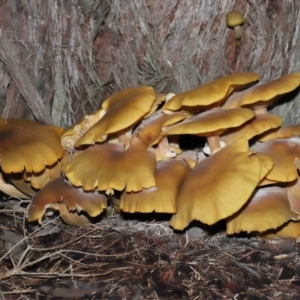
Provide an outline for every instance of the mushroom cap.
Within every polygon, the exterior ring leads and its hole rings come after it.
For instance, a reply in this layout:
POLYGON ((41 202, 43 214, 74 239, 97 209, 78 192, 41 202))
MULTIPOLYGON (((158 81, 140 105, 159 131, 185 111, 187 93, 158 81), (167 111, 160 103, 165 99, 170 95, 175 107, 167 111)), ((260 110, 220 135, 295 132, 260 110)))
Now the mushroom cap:
POLYGON ((292 213, 285 189, 275 186, 270 187, 265 187, 257 189, 246 204, 235 214, 226 220, 227 234, 232 234, 244 231, 248 233, 253 232, 263 232, 271 229, 275 229, 292 219, 296 215, 292 213))
POLYGON ((226 129, 239 126, 251 119, 255 117, 255 113, 249 109, 238 109, 232 109, 226 110, 216 109, 201 113, 194 116, 184 121, 177 124, 162 128, 165 135, 182 134, 194 134, 200 136, 206 136, 210 133, 214 133, 219 134, 225 131, 226 129))
POLYGON ((300 137, 300 125, 290 125, 292 126, 287 126, 278 128, 273 130, 268 131, 264 134, 260 136, 259 141, 263 142, 271 140, 279 139, 283 139, 295 137, 300 137))
POLYGON ((138 134, 138 137, 149 147, 156 144, 162 139, 163 135, 162 131, 162 127, 177 123, 187 118, 187 115, 184 114, 180 112, 176 112, 168 115, 164 114, 160 111, 158 111, 158 112, 142 122, 139 126, 135 132, 139 133, 138 134))
POLYGON ((254 152, 253 154, 252 152, 250 158, 253 158, 258 159, 261 165, 260 174, 260 183, 272 169, 274 165, 274 162, 272 158, 267 155, 263 153, 258 152, 254 152))
POLYGON ((6 173, 16 173, 24 171, 38 173, 45 169, 46 166, 50 166, 56 163, 63 156, 64 152, 60 142, 60 136, 63 129, 53 126, 40 124, 31 120, 19 119, 6 119, 0 118, 0 158, 2 170, 6 173))
POLYGON ((82 145, 88 145, 93 144, 96 142, 106 141, 107 135, 116 133, 132 126, 147 114, 151 109, 156 99, 156 94, 152 87, 146 86, 142 86, 137 88, 132 88, 124 90, 113 95, 107 99, 102 104, 102 108, 106 112, 103 117, 75 142, 75 147, 78 147, 82 145))
POLYGON ((244 23, 244 18, 241 12, 237 10, 233 10, 229 12, 228 12, 226 16, 226 23, 228 27, 233 27, 241 25, 244 23))
POLYGON ((299 176, 295 181, 291 182, 286 185, 286 190, 289 202, 292 210, 300 215, 300 181, 299 176))
POLYGON ((175 229, 182 230, 193 220, 197 220, 210 225, 230 216, 237 212, 247 201, 256 187, 260 179, 260 173, 261 165, 258 159, 251 157, 248 148, 248 143, 245 139, 241 139, 223 148, 214 154, 200 162, 188 175, 180 189, 177 199, 177 213, 171 219, 171 226, 175 229))
POLYGON ((221 140, 225 142, 227 145, 237 140, 242 137, 249 140, 255 136, 263 133, 264 132, 274 128, 278 128, 282 123, 282 119, 278 116, 267 113, 257 115, 252 119, 238 127, 231 129, 226 130, 221 136, 221 140))
POLYGON ((266 239, 272 239, 276 237, 291 238, 295 239, 298 243, 299 242, 300 232, 300 221, 290 221, 288 222, 277 229, 273 230, 270 230, 257 235, 260 237, 266 239))
POLYGON ((199 109, 204 108, 215 103, 221 104, 231 93, 236 87, 245 85, 256 81, 259 79, 259 75, 256 73, 248 73, 237 73, 220 78, 212 82, 203 85, 199 87, 189 91, 176 95, 163 105, 162 110, 167 113, 168 110, 174 111, 178 110, 183 107, 188 107, 192 108, 195 107, 199 109))
POLYGON ((176 199, 180 186, 190 170, 186 163, 182 160, 177 160, 173 159, 171 160, 158 162, 155 175, 156 186, 148 189, 144 189, 139 192, 129 192, 124 191, 121 197, 120 205, 120 209, 125 212, 133 213, 137 212, 144 213, 150 213, 154 211, 160 213, 176 213, 176 199))
POLYGON ((49 182, 34 196, 28 212, 28 219, 30 222, 35 221, 40 221, 44 215, 46 209, 50 207, 57 209, 57 204, 64 204, 69 211, 74 211, 81 212, 82 210, 86 212, 89 216, 94 217, 100 215, 107 206, 107 197, 104 195, 97 192, 85 192, 80 188, 76 188, 66 183, 63 178, 58 178, 49 182))
POLYGON ((236 93, 230 96, 223 105, 222 107, 227 109, 231 108, 235 108, 245 106, 266 106, 271 104, 275 101, 277 96, 288 93, 296 89, 300 84, 300 73, 290 73, 272 81, 267 82, 256 85, 252 87, 241 92, 236 93))
POLYGON ((124 150, 124 145, 120 143, 107 143, 90 147, 74 157, 65 167, 65 174, 69 181, 75 186, 80 186, 86 191, 93 190, 97 187, 99 191, 110 191, 113 189, 121 191, 126 187, 126 192, 139 191, 143 188, 149 188, 156 185, 154 176, 155 176, 156 161, 154 155, 147 151, 147 147, 140 139, 133 138, 128 149, 124 150))
POLYGON ((298 173, 297 169, 295 165, 295 160, 299 160, 300 156, 300 139, 296 138, 286 139, 273 140, 262 143, 255 144, 251 149, 265 154, 272 158, 274 165, 270 172, 266 175, 266 179, 272 182, 290 182, 294 180, 298 177, 298 173))
POLYGON ((98 110, 93 113, 86 116, 79 122, 75 124, 64 129, 61 135, 61 143, 64 149, 69 151, 74 149, 74 145, 77 140, 90 128, 95 124, 102 118, 105 113, 105 109, 101 109, 99 110, 98 110))
POLYGON ((18 189, 4 177, 4 173, 3 173, 0 168, 0 191, 12 197, 16 198, 27 199, 32 198, 18 189))

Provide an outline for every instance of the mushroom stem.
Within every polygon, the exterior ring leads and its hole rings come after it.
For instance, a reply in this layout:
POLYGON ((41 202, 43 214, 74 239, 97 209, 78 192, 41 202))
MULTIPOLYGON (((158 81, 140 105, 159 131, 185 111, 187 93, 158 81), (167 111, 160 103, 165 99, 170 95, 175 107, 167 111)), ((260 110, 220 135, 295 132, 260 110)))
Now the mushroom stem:
POLYGON ((221 148, 220 142, 219 135, 212 135, 207 137, 207 140, 211 153, 213 153, 215 149, 216 150, 220 148, 221 148))
POLYGON ((176 152, 175 154, 170 148, 169 141, 168 142, 168 137, 164 137, 158 144, 158 148, 160 153, 161 153, 162 157, 167 158, 172 158, 176 156, 176 152))
POLYGON ((267 113, 267 107, 265 106, 256 106, 255 108, 254 106, 254 110, 256 114, 257 115, 263 114, 267 113))
POLYGON ((237 41, 240 41, 242 33, 242 30, 240 25, 236 26, 234 28, 234 36, 237 41))

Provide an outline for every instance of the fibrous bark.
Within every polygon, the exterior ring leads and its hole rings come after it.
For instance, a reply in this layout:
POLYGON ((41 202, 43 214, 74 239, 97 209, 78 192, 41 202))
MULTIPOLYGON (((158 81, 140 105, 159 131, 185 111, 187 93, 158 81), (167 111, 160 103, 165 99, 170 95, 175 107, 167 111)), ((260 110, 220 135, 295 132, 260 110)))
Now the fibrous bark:
MULTIPOLYGON (((101 101, 114 92, 129 87, 145 84, 153 86, 158 92, 182 92, 233 72, 248 71, 261 73, 262 80, 274 79, 289 72, 300 71, 300 29, 297 23, 300 17, 300 8, 297 0, 283 1, 228 0, 220 1, 175 0, 161 1, 139 0, 126 1, 114 0, 26 0, 11 0, 0 2, 0 27, 5 35, 18 51, 18 58, 44 103, 44 107, 51 116, 51 122, 64 127, 77 121, 85 115, 99 108, 101 101), (226 26, 225 15, 232 9, 239 9, 246 19, 242 29, 242 42, 240 47, 236 47, 233 31, 226 26)), ((0 69, 0 103, 0 113, 5 117, 14 116, 18 117, 37 118, 36 108, 28 106, 28 100, 15 83, 5 66, 0 69)), ((285 123, 294 123, 300 119, 300 103, 296 92, 287 99, 298 98, 276 109, 285 119, 285 123)))

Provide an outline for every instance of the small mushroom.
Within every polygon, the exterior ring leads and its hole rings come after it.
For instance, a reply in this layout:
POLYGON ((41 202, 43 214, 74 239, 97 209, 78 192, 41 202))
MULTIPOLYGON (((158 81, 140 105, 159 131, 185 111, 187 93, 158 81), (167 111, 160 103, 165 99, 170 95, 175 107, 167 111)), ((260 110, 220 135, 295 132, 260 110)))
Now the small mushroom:
POLYGON ((241 42, 242 31, 241 26, 244 22, 244 18, 241 12, 237 10, 233 10, 226 14, 226 22, 227 26, 234 29, 234 35, 236 42, 236 46, 240 46, 241 42))
POLYGON ((80 188, 76 188, 66 183, 63 178, 57 178, 48 183, 34 196, 28 212, 28 219, 30 222, 37 221, 41 222, 42 219, 47 208, 51 208, 57 210, 59 210, 64 221, 69 224, 75 226, 82 226, 90 224, 90 219, 80 212, 84 211, 91 217, 95 217, 101 214, 107 206, 107 197, 103 194, 96 192, 85 192, 80 188))

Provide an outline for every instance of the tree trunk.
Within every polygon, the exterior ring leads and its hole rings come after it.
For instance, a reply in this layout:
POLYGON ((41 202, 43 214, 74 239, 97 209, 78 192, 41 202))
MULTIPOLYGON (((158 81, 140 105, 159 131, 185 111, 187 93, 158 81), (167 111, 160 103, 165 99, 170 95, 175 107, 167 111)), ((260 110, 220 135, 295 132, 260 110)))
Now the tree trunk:
MULTIPOLYGON (((10 0, 0 2, 0 26, 2 33, 0 48, 0 59, 2 63, 0 70, 0 112, 3 117, 21 117, 34 119, 64 127, 78 121, 85 115, 99 108, 101 101, 114 92, 125 88, 144 84, 153 86, 158 92, 182 92, 233 72, 248 71, 261 73, 262 80, 274 79, 289 72, 300 71, 300 29, 297 22, 300 18, 300 8, 297 0, 282 1, 278 0, 261 1, 251 0, 225 0, 219 1, 175 0, 161 1, 139 0, 124 1, 116 0, 10 0), (226 26, 225 15, 232 9, 240 10, 244 14, 245 22, 242 28, 242 45, 237 47, 234 38, 234 32, 226 26)), ((286 123, 300 122, 300 101, 294 92, 287 100, 295 99, 274 109, 284 117, 286 123)))

